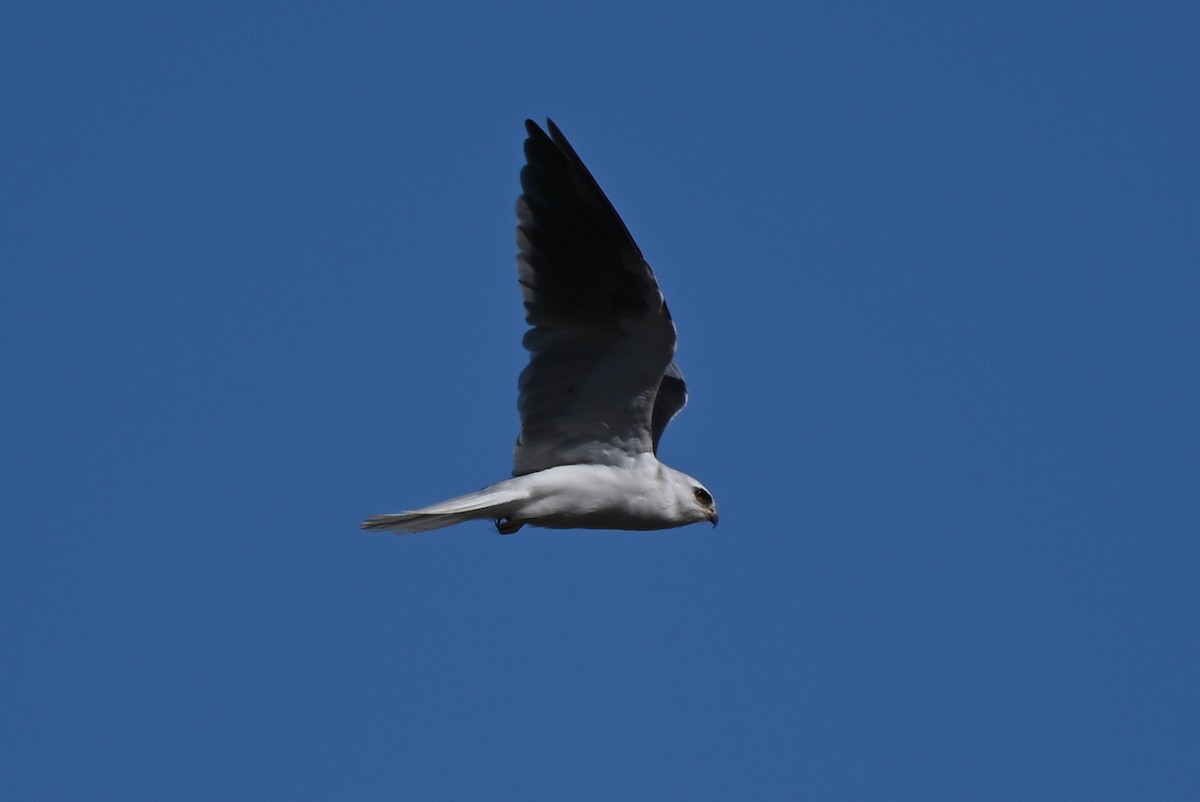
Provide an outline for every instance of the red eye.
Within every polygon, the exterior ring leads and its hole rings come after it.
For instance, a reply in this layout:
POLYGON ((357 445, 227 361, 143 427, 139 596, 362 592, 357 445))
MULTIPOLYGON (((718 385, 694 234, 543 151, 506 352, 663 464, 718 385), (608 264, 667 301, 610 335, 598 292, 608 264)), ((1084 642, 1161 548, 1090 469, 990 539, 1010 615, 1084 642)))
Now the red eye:
POLYGON ((704 505, 711 505, 712 501, 712 496, 707 491, 702 488, 694 488, 694 498, 700 503, 704 505))

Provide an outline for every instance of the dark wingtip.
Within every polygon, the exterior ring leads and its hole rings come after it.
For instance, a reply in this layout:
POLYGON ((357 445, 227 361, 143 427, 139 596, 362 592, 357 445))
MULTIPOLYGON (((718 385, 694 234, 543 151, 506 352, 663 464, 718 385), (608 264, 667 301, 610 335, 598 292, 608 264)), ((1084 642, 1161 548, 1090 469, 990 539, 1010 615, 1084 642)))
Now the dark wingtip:
POLYGON ((534 120, 526 118, 525 125, 528 136, 532 139, 541 139, 549 141, 566 155, 571 161, 582 162, 560 129, 551 118, 546 118, 546 127, 545 131, 534 120))

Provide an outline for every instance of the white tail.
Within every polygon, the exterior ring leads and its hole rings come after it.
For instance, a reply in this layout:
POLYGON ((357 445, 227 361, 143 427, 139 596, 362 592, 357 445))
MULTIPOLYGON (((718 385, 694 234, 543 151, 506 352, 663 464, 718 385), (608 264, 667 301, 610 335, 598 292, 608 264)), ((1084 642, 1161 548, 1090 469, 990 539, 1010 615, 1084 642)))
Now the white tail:
POLYGON ((526 499, 529 494, 525 491, 502 487, 503 483, 483 490, 410 511, 374 516, 366 520, 361 526, 366 530, 392 530, 399 534, 422 532, 442 528, 473 519, 484 519, 510 517, 513 503, 526 499))

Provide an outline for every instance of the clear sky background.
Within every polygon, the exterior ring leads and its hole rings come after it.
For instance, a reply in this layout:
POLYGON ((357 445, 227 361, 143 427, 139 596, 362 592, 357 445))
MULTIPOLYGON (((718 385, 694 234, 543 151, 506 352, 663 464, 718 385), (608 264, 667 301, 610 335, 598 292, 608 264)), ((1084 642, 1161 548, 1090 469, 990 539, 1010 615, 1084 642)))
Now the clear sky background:
POLYGON ((1197 3, 326 3, 16 3, 0 11, 0 331, 3 537, 0 543, 0 790, 6 799, 1193 800, 1200 780, 1200 13, 1197 3), (407 538, 358 531, 359 520, 473 490, 509 475, 524 324, 512 257, 524 117, 557 121, 615 203, 656 271, 674 313, 692 402, 665 435, 661 457, 713 489, 723 522, 658 533, 524 531, 501 538, 486 521, 407 538))

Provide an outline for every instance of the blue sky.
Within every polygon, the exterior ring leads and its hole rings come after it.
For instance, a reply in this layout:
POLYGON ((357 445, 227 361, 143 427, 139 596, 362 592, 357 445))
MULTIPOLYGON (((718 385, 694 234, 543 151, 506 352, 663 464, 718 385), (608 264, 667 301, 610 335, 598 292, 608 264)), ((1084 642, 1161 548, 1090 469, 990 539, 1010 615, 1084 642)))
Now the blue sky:
POLYGON ((1200 780, 1200 321, 1200 13, 1194 3, 671 4, 653 1, 603 4, 7 3, 0 17, 4 158, 0 165, 3 548, 0 564, 0 786, 11 799, 793 799, 834 800, 1191 799, 1200 780), (523 325, 512 257, 524 117, 555 118, 606 190, 654 267, 674 312, 692 402, 663 438, 662 457, 714 491, 723 523, 657 533, 523 532, 500 538, 486 522, 406 538, 359 532, 359 520, 473 490, 509 474, 523 325))

